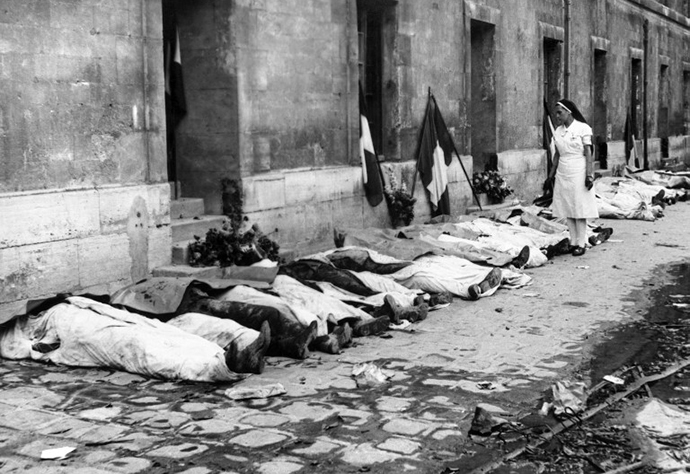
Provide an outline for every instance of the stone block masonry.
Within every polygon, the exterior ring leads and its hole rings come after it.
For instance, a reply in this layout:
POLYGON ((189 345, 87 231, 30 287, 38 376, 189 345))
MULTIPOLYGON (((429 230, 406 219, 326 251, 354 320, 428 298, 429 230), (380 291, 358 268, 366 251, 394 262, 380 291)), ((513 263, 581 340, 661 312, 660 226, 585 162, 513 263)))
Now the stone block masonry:
POLYGON ((169 213, 170 191, 167 184, 100 188, 80 190, 21 193, 0 195, 0 215, 4 216, 0 230, 0 323, 24 311, 28 300, 52 296, 60 292, 76 292, 109 293, 129 282, 147 277, 154 267, 169 264, 171 257, 170 217, 169 213))

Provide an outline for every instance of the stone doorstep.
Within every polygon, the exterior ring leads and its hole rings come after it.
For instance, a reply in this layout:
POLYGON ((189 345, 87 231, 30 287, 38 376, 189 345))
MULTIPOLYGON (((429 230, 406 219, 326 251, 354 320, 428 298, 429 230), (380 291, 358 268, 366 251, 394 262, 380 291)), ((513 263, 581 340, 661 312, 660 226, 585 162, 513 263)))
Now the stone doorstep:
POLYGON ((191 218, 204 215, 205 211, 204 200, 201 198, 180 198, 171 200, 170 205, 170 215, 172 220, 178 219, 191 218))
MULTIPOLYGON (((520 201, 516 199, 508 201, 505 201, 501 203, 489 205, 483 205, 481 210, 478 205, 468 206, 466 213, 471 214, 477 212, 495 211, 500 209, 512 207, 520 204, 520 201)), ((473 197, 471 202, 476 202, 473 197)))
POLYGON ((186 265, 189 261, 189 244, 193 243, 195 239, 176 242, 174 242, 172 246, 172 265, 186 265))
POLYGON ((175 219, 171 219, 172 240, 174 243, 179 242, 193 240, 195 235, 204 238, 207 232, 212 228, 220 229, 227 218, 221 215, 204 215, 191 218, 175 219))

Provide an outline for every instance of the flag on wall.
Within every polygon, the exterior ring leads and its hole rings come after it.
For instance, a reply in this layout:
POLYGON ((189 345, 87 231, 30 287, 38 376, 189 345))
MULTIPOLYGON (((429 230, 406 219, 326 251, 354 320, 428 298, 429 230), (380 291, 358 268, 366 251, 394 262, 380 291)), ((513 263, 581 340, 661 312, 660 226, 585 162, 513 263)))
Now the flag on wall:
POLYGON ((432 95, 430 95, 424 120, 421 141, 417 163, 417 167, 422 183, 427 191, 432 208, 432 216, 450 214, 450 207, 448 191, 448 181, 447 170, 452 161, 453 151, 453 142, 440 111, 432 95))
POLYGON ((377 157, 374 148, 366 111, 366 104, 361 84, 360 82, 359 89, 360 123, 360 129, 359 152, 361 161, 365 194, 369 203, 373 207, 379 206, 383 199, 383 183, 380 169, 377 157))
POLYGON ((555 129, 549 113, 547 101, 544 98, 543 140, 543 146, 547 153, 547 175, 550 174, 553 164, 553 160, 556 152, 555 143, 553 138, 555 129))

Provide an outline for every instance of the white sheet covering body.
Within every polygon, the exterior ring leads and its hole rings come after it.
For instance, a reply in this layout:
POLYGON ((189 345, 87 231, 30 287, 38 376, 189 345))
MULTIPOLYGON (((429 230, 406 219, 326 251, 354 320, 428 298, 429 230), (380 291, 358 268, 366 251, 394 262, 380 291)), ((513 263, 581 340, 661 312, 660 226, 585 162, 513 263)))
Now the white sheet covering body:
POLYGON ((326 319, 301 306, 290 302, 280 297, 263 292, 251 287, 241 285, 233 288, 218 296, 216 299, 226 301, 234 301, 244 303, 271 307, 279 311, 290 319, 306 327, 310 325, 313 321, 317 321, 317 336, 323 336, 328 334, 326 319))
MULTIPOLYGON (((459 257, 430 255, 421 257, 415 260, 413 264, 390 275, 395 281, 408 288, 421 290, 432 293, 449 292, 456 296, 466 299, 470 298, 468 290, 471 285, 479 283, 487 277, 492 268, 480 266, 459 257)), ((500 269, 502 276, 500 286, 509 287, 516 287, 523 286, 531 282, 531 276, 505 269, 500 269)), ((485 297, 495 293, 499 287, 495 287, 480 296, 485 297)))
POLYGON ((279 294, 281 298, 292 304, 303 307, 322 318, 337 324, 342 320, 356 318, 354 319, 366 320, 374 318, 364 311, 353 306, 349 305, 338 299, 320 292, 301 283, 295 279, 285 275, 278 275, 273 282, 273 288, 275 292, 279 294))
POLYGON ((245 376, 230 371, 225 362, 224 351, 219 345, 171 325, 137 315, 83 297, 70 297, 67 301, 56 305, 36 316, 22 316, 6 326, 0 334, 0 356, 11 359, 31 359, 52 362, 56 364, 83 367, 108 367, 157 378, 206 382, 222 382, 239 380, 245 376), (34 350, 33 345, 40 342, 46 344, 59 343, 59 347, 44 353, 34 350))

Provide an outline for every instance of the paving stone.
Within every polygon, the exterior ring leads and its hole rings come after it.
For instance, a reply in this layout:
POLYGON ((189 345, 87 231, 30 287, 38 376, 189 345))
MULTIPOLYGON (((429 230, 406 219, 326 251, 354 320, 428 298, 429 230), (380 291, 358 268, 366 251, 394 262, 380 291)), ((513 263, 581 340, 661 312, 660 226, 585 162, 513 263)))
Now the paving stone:
POLYGON ((364 466, 378 463, 389 462, 402 457, 398 454, 377 449, 369 443, 365 443, 359 445, 351 446, 345 449, 342 456, 343 461, 350 464, 358 466, 364 466))
POLYGON ((205 452, 208 448, 207 446, 198 444, 183 443, 178 445, 164 446, 148 452, 146 456, 157 457, 164 457, 176 459, 182 459, 205 452))
POLYGON ((245 463, 249 462, 249 459, 245 457, 233 455, 229 455, 227 453, 224 457, 229 460, 233 462, 241 463, 245 463))
POLYGON ((300 470, 303 468, 303 465, 291 462, 271 461, 273 462, 263 463, 257 468, 257 472, 264 474, 291 474, 300 470))
POLYGON ((439 440, 443 440, 451 436, 464 437, 464 433, 458 430, 447 429, 443 429, 435 432, 431 435, 433 439, 439 440))
POLYGON ((57 394, 45 387, 38 387, 27 386, 23 387, 5 388, 0 392, 0 401, 18 407, 35 407, 39 408, 44 407, 52 407, 62 402, 63 396, 57 394))
POLYGON ((90 430, 80 435, 77 439, 84 442, 95 443, 100 443, 113 440, 119 438, 130 429, 127 427, 115 424, 109 424, 107 425, 96 425, 90 430))
POLYGON ((251 431, 244 433, 229 440, 230 443, 237 444, 247 447, 260 447, 278 443, 290 437, 286 434, 281 434, 260 430, 251 430, 251 431))
POLYGON ((112 407, 103 407, 87 410, 82 411, 77 414, 77 416, 91 420, 106 421, 110 420, 118 416, 122 411, 121 407, 110 406, 112 407))
POLYGON ((130 400, 131 404, 132 403, 143 405, 148 405, 160 403, 160 399, 158 397, 148 396, 149 397, 145 397, 133 399, 130 400))
POLYGON ((19 472, 24 473, 26 469, 26 464, 25 460, 13 457, 6 456, 4 455, 0 455, 0 470, 3 472, 19 472))
POLYGON ((399 453, 408 455, 413 453, 419 449, 420 443, 403 438, 392 437, 377 446, 378 448, 399 453))
POLYGON ((272 427, 279 426, 283 424, 287 423, 291 420, 288 417, 270 413, 266 413, 264 414, 252 414, 242 418, 242 424, 243 423, 258 427, 272 427))
POLYGON ((43 438, 41 439, 32 441, 20 447, 17 451, 18 454, 32 458, 40 459, 41 453, 45 450, 66 447, 77 447, 77 443, 54 438, 43 438))
POLYGON ((350 378, 342 378, 334 381, 330 384, 330 388, 334 389, 338 389, 351 390, 357 389, 357 385, 354 379, 350 378))
POLYGON ((263 413, 261 412, 263 411, 239 406, 237 407, 223 408, 214 410, 215 412, 215 419, 221 419, 239 424, 239 420, 245 416, 252 413, 257 414, 263 413))
POLYGON ((175 412, 158 412, 157 415, 145 421, 142 425, 157 429, 166 429, 179 426, 190 421, 190 417, 186 414, 175 412))
POLYGON ((58 422, 65 419, 64 415, 60 414, 53 414, 37 410, 17 409, 0 415, 0 426, 26 431, 38 431, 42 427, 58 422))
POLYGON ((188 413, 209 410, 213 405, 202 403, 185 403, 180 405, 180 409, 184 412, 188 413))
POLYGON ((448 387, 454 387, 457 385, 457 381, 440 379, 425 379, 422 383, 425 385, 435 386, 448 387))
POLYGON ((63 383, 67 384, 74 383, 75 379, 74 375, 67 372, 62 372, 60 373, 49 373, 42 376, 38 379, 43 383, 63 383))
POLYGON ((301 402, 297 402, 280 409, 280 412, 291 416, 299 420, 309 420, 320 421, 337 412, 337 411, 330 407, 321 404, 301 402))
POLYGON ((178 390, 179 386, 176 384, 169 382, 164 382, 160 383, 156 383, 151 385, 151 388, 156 391, 161 392, 173 392, 177 390, 178 390))
POLYGON ((138 432, 130 432, 125 435, 121 436, 113 446, 117 446, 120 450, 127 450, 135 452, 139 452, 148 449, 159 441, 160 438, 155 437, 146 433, 138 432))
POLYGON ((362 398, 362 395, 354 393, 344 392, 338 392, 337 394, 339 398, 354 399, 358 399, 362 398))
POLYGON ((41 434, 66 438, 72 438, 76 439, 88 432, 96 428, 98 424, 92 422, 71 417, 63 417, 35 431, 41 434))
POLYGON ((0 402, 0 416, 4 415, 6 413, 13 411, 17 409, 18 408, 14 406, 9 404, 0 402))
POLYGON ((97 450, 85 454, 80 460, 85 463, 90 465, 99 464, 112 459, 118 455, 113 452, 105 450, 97 450))
POLYGON ((390 433, 406 435, 416 435, 428 428, 428 424, 412 420, 400 418, 396 418, 386 423, 383 427, 384 430, 390 433))
POLYGON ((211 419, 209 420, 203 420, 190 423, 180 428, 179 433, 183 435, 192 436, 207 434, 215 434, 232 432, 238 429, 238 424, 232 423, 222 420, 211 419))
POLYGON ((115 372, 110 375, 104 378, 104 381, 116 385, 120 386, 124 386, 136 383, 141 383, 147 381, 147 379, 141 376, 124 372, 115 372))
POLYGON ((372 415, 372 412, 347 408, 335 405, 334 408, 337 412, 339 416, 346 420, 350 424, 356 426, 362 425, 367 423, 372 415), (351 421, 347 419, 353 418, 355 419, 351 421))
POLYGON ((381 411, 388 412, 402 412, 407 410, 414 401, 415 400, 407 398, 389 397, 382 397, 377 400, 377 409, 381 411))
POLYGON ((449 398, 444 396, 436 396, 427 400, 427 403, 432 404, 442 405, 445 406, 449 406, 456 405, 452 402, 451 402, 449 398))
POLYGON ((194 467, 187 470, 177 472, 179 473, 177 474, 208 474, 212 472, 211 470, 204 467, 194 467))
POLYGON ((328 440, 319 439, 309 446, 305 448, 297 449, 292 450, 293 453, 306 456, 316 456, 324 454, 329 453, 334 450, 343 447, 339 445, 332 442, 328 440))
POLYGON ((191 420, 187 414, 169 411, 157 411, 148 409, 143 411, 133 412, 128 414, 119 420, 120 422, 128 424, 134 424, 151 427, 157 429, 166 429, 179 426, 191 420))

